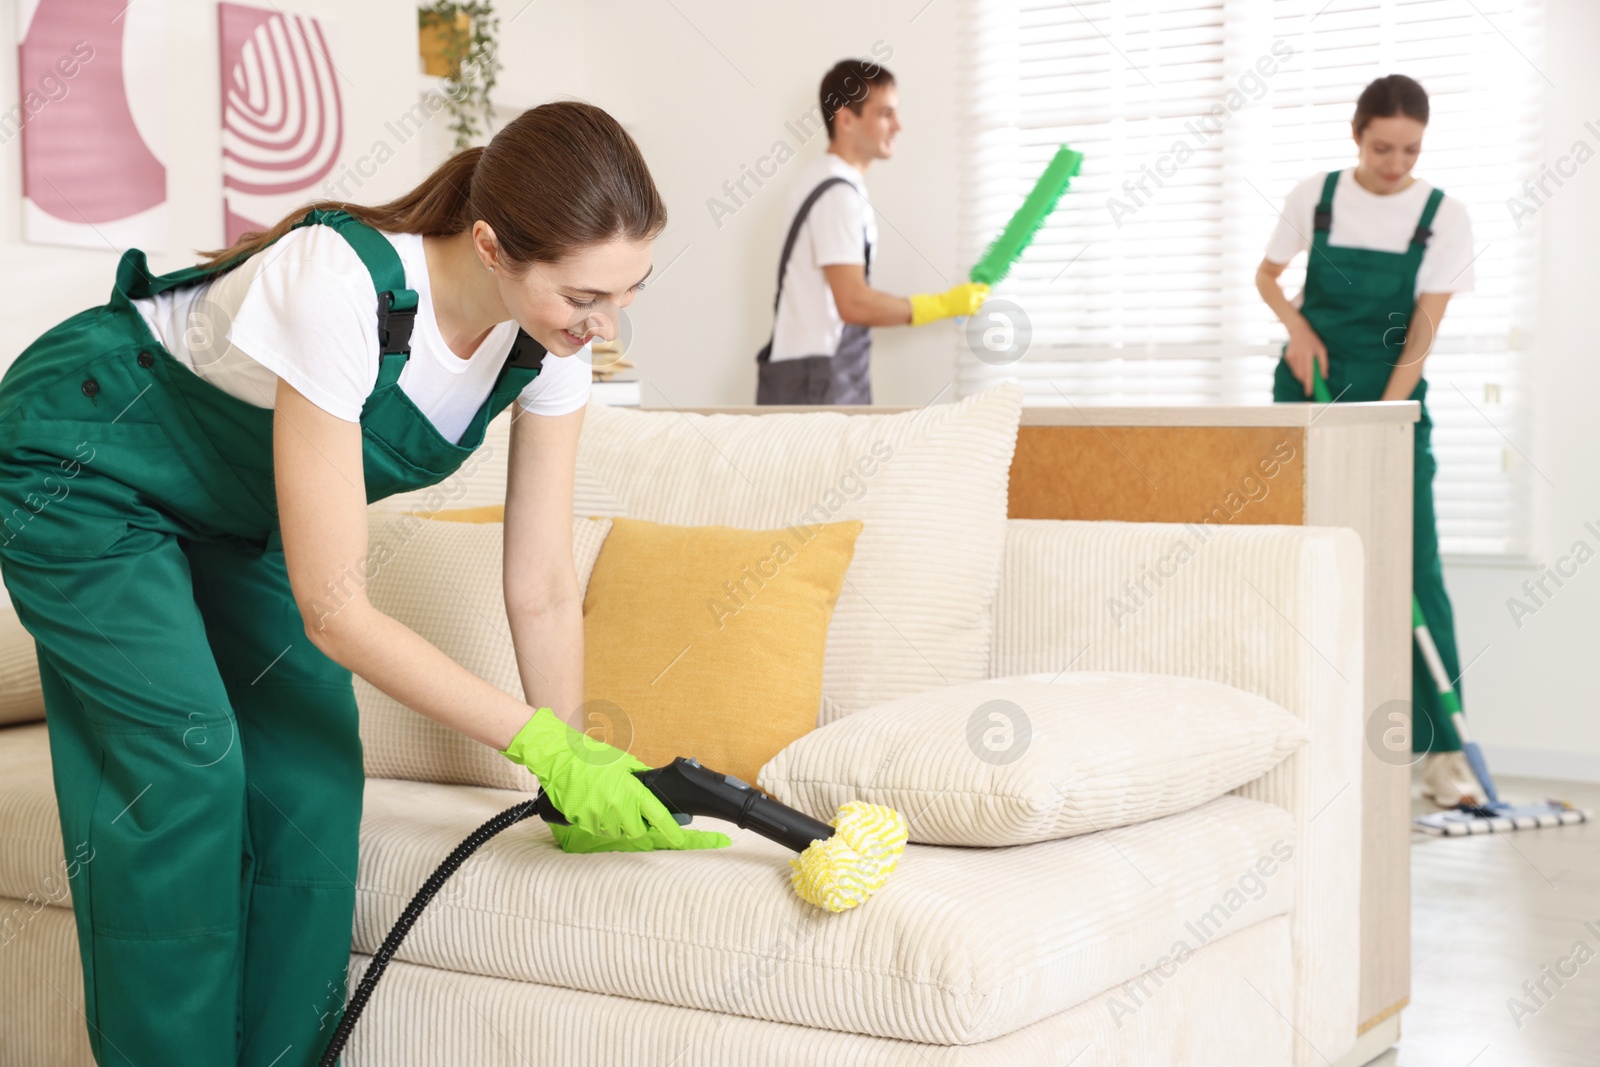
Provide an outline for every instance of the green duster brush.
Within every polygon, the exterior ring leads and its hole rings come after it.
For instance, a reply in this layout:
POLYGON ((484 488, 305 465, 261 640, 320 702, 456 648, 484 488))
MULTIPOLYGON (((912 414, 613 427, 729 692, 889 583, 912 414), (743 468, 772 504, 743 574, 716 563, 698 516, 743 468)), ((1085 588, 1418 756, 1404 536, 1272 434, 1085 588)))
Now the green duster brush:
POLYGON ((1077 175, 1083 156, 1062 144, 1022 205, 969 272, 969 281, 993 286, 1005 278, 1067 189, 1073 176, 1077 175))

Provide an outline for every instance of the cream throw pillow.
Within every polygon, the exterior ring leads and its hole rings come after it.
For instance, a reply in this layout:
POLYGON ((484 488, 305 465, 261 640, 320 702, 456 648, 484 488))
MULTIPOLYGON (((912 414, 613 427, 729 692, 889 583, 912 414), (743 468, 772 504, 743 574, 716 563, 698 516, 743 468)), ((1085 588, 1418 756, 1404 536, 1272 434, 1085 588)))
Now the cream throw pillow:
POLYGON ((833 811, 849 800, 893 806, 908 818, 912 842, 937 845, 1006 846, 1063 838, 1156 819, 1196 807, 1264 774, 1307 741, 1307 727, 1297 716, 1263 697, 1215 682, 1173 675, 1110 672, 1070 672, 993 679, 900 698, 815 731, 794 741, 764 766, 756 784, 782 802, 806 811, 833 811))
MULTIPOLYGON (((369 542, 373 560, 382 560, 365 589, 374 606, 409 626, 474 674, 520 699, 523 694, 503 598, 503 525, 462 515, 463 522, 427 518, 385 507, 369 508, 369 542)), ((358 676, 354 679, 367 776, 477 785, 536 792, 538 779, 494 750, 409 709, 358 676)), ((574 519, 572 552, 581 594, 585 589, 611 521, 574 519)))
POLYGON ((589 405, 580 438, 575 514, 620 515, 680 526, 722 525, 757 530, 858 519, 864 523, 829 629, 819 722, 826 723, 894 698, 985 677, 993 629, 992 610, 1004 545, 1009 471, 1021 411, 1022 389, 1010 382, 960 400, 884 415, 848 415, 837 412, 708 415, 589 405))

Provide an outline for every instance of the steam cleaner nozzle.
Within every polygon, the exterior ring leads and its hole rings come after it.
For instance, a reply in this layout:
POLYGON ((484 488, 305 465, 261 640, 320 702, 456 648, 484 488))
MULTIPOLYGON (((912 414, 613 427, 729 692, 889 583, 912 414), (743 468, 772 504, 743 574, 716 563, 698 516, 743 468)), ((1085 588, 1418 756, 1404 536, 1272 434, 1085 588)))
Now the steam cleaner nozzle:
MULTIPOLYGON (((699 814, 729 821, 799 853, 790 860, 792 885, 800 898, 834 913, 855 907, 881 887, 898 862, 908 838, 904 818, 892 808, 859 802, 847 803, 828 824, 766 796, 738 778, 713 771, 692 758, 678 757, 669 764, 633 772, 683 825, 699 814)), ((547 822, 564 824, 568 822, 542 789, 535 800, 535 810, 547 822)))

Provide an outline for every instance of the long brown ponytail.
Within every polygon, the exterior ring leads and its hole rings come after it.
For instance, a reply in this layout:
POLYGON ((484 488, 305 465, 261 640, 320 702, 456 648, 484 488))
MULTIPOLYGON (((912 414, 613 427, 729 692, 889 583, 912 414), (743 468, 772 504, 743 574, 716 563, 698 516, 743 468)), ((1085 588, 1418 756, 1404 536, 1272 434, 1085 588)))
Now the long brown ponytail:
POLYGON ((516 276, 536 263, 555 263, 581 247, 617 239, 631 241, 652 240, 666 227, 667 211, 635 141, 612 116, 598 107, 578 101, 555 101, 527 110, 494 135, 488 145, 467 148, 450 157, 414 189, 383 205, 367 206, 322 199, 296 209, 265 232, 247 232, 228 248, 200 253, 207 268, 253 254, 288 232, 309 210, 341 209, 368 225, 387 232, 445 236, 458 234, 481 218, 494 230, 503 269, 516 276))

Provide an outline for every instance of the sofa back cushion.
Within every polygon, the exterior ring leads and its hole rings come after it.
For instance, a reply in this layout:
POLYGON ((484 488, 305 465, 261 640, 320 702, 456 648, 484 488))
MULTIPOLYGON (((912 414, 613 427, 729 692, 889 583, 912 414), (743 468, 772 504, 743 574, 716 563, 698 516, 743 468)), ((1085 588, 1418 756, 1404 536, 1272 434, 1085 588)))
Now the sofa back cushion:
POLYGON ((759 530, 858 519, 863 525, 829 631, 819 724, 898 697, 986 676, 992 635, 992 609, 1004 544, 1009 470, 1021 411, 1022 389, 1008 383, 960 400, 891 414, 849 415, 828 411, 744 415, 613 408, 591 402, 580 441, 575 507, 577 515, 619 515, 684 526, 722 525, 759 530))
MULTIPOLYGON (((498 521, 471 521, 484 516, 454 516, 468 521, 429 520, 388 506, 369 508, 369 557, 378 562, 364 589, 373 605, 423 636, 465 668, 511 695, 524 697, 504 605, 502 553, 503 527, 498 521)), ((538 779, 491 748, 411 710, 358 676, 354 678, 366 775, 454 784, 478 785, 537 792, 538 779)), ((611 524, 609 520, 579 519, 573 523, 574 566, 581 590, 585 588, 611 524)))

